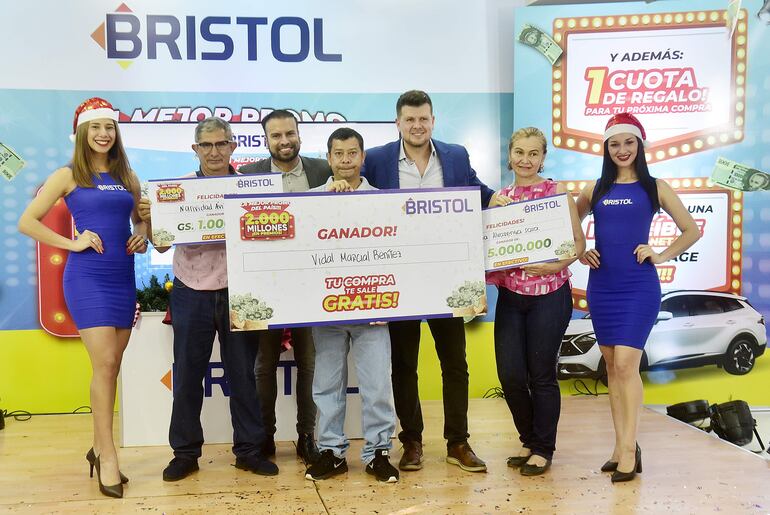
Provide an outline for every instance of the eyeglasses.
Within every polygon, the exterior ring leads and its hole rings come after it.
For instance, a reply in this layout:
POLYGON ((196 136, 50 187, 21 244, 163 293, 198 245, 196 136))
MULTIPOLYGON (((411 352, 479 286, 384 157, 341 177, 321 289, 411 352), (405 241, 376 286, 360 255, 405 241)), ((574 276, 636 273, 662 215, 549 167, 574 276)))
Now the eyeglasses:
POLYGON ((220 152, 224 151, 229 148, 232 142, 230 141, 225 140, 219 141, 213 143, 209 142, 205 142, 197 143, 196 145, 202 152, 207 153, 211 152, 214 147, 220 152))

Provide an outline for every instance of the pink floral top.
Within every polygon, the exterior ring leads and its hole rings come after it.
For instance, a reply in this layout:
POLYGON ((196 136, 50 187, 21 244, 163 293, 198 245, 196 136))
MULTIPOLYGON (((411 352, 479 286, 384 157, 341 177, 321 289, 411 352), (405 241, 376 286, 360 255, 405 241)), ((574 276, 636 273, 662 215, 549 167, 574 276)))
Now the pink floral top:
MULTIPOLYGON (((513 292, 524 295, 544 295, 555 291, 568 281, 571 275, 569 269, 565 268, 558 273, 541 276, 528 276, 520 267, 486 273, 486 283, 500 287, 504 287, 513 292)), ((511 185, 501 190, 498 194, 507 196, 516 201, 520 201, 540 198, 557 194, 557 182, 550 180, 545 181, 529 186, 517 186, 511 185)))

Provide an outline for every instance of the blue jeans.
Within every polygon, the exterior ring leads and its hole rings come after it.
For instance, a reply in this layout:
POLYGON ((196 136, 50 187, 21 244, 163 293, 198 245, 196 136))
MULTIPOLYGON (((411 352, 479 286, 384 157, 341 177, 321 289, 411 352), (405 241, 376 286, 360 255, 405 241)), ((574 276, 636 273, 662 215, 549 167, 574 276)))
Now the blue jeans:
POLYGON ((560 413, 560 392, 557 380, 557 365, 561 342, 572 314, 572 302, 570 286, 566 282, 561 288, 549 294, 532 296, 517 294, 503 287, 499 287, 494 329, 495 349, 498 376, 522 444, 534 454, 551 460, 555 447, 557 427, 560 413))
POLYGON ((201 447, 204 441, 200 418, 204 393, 203 380, 209 365, 215 334, 219 336, 221 356, 226 377, 233 431, 233 453, 238 457, 260 455, 265 436, 257 394, 254 372, 258 338, 256 331, 230 332, 228 290, 194 290, 175 278, 170 301, 174 339, 173 405, 169 433, 169 442, 176 456, 195 460, 201 456, 201 447))
POLYGON ((391 449, 391 436, 395 429, 395 413, 392 402, 392 389, 390 375, 391 351, 389 332, 386 325, 351 324, 313 327, 313 335, 316 351, 315 375, 313 382, 313 398, 319 411, 318 430, 318 445, 321 450, 331 449, 337 457, 343 457, 350 445, 344 433, 348 377, 347 361, 348 353, 352 351, 358 379, 362 405, 362 424, 365 443, 361 453, 361 460, 366 466, 374 457, 375 449, 391 449))

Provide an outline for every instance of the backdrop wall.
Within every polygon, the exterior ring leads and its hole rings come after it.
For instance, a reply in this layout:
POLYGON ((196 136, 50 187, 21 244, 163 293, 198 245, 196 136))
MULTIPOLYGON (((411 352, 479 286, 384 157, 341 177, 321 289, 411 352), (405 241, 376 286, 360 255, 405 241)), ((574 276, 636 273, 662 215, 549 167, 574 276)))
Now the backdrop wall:
MULTIPOLYGON (((0 181, 3 235, 0 256, 0 407, 33 411, 69 411, 88 403, 89 366, 79 339, 53 337, 41 327, 58 324, 54 306, 39 307, 37 254, 34 242, 16 232, 17 217, 50 172, 70 160, 72 112, 83 99, 96 95, 109 99, 121 113, 121 126, 132 165, 143 180, 180 175, 198 166, 190 149, 195 119, 212 113, 231 119, 240 138, 236 158, 245 161, 266 155, 257 122, 264 110, 289 107, 303 119, 303 154, 320 155, 323 140, 308 135, 324 133, 323 122, 374 122, 370 146, 395 138, 395 98, 412 87, 428 91, 434 100, 435 138, 467 146, 479 177, 494 189, 511 180, 504 167, 507 141, 514 126, 536 125, 546 130, 551 145, 546 164, 550 177, 577 183, 598 176, 601 158, 566 146, 569 135, 554 134, 554 67, 532 48, 514 41, 526 22, 555 35, 557 20, 588 17, 629 14, 684 12, 690 4, 683 1, 519 8, 523 1, 464 2, 460 0, 372 3, 338 0, 321 4, 302 0, 284 6, 235 0, 217 7, 201 1, 154 2, 137 0, 109 5, 94 0, 78 2, 75 7, 52 1, 4 5, 0 26, 7 42, 0 84, 0 141, 16 150, 27 164, 13 181, 0 181)), ((770 31, 754 17, 760 1, 744 1, 747 42, 745 105, 741 138, 689 156, 660 160, 652 172, 666 179, 708 177, 717 154, 768 171, 770 156, 765 149, 770 139, 767 62, 761 50, 770 48, 770 31)), ((675 372, 647 374, 646 402, 667 403, 702 396, 706 387, 712 402, 734 395, 754 403, 770 404, 758 381, 767 382, 770 366, 760 357, 752 373, 733 377, 712 366, 675 372)), ((770 234, 762 230, 770 211, 761 205, 768 193, 753 193, 742 198, 741 285, 722 289, 746 295, 766 317, 770 314, 770 283, 763 279, 770 268, 770 234)), ((473 397, 496 385, 492 338, 492 315, 468 324, 468 353, 473 397)), ((423 398, 441 398, 440 375, 434 349, 424 344, 419 366, 423 398)), ((137 258, 137 286, 170 271, 168 258, 151 253, 137 258)), ((589 136, 607 117, 596 115, 591 123, 570 127, 589 136)), ((704 1, 700 9, 724 9, 726 1, 704 1)), ((494 311, 495 292, 489 290, 490 312, 494 311)), ((562 385, 565 394, 574 388, 570 380, 562 385)), ((586 61, 583 68, 603 65, 586 61)), ((566 68, 559 73, 575 76, 566 68)))

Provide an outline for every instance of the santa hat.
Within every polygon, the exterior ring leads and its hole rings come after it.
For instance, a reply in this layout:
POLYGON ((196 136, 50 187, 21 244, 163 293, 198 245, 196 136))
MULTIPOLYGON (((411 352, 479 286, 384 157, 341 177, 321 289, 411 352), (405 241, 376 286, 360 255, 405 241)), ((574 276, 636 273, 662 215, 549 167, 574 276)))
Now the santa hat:
POLYGON ((607 141, 612 136, 623 133, 630 133, 636 136, 644 142, 646 142, 646 133, 640 121, 633 115, 624 111, 613 116, 608 120, 603 137, 603 141, 607 141))
POLYGON ((69 137, 74 143, 76 130, 80 125, 97 119, 110 119, 118 122, 118 113, 108 101, 98 97, 93 97, 81 103, 75 111, 73 123, 73 132, 69 137))

